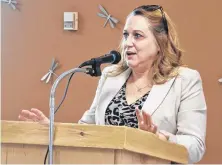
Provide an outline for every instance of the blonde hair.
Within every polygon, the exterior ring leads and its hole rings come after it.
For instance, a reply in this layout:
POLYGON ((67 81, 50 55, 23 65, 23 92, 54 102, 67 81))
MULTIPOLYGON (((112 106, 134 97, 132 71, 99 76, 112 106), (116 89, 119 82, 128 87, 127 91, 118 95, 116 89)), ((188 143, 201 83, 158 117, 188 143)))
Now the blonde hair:
MULTIPOLYGON (((143 8, 141 8, 145 6, 142 6, 135 9, 134 9, 130 15, 140 15, 148 19, 148 20, 150 24, 150 29, 153 33, 160 48, 160 52, 157 56, 156 60, 153 62, 152 69, 153 71, 152 76, 153 80, 153 84, 162 84, 166 82, 168 80, 178 75, 179 70, 178 72, 179 67, 183 65, 182 60, 182 51, 179 46, 178 37, 173 23, 167 14, 159 9, 152 11, 148 11, 143 8), (166 26, 163 22, 163 15, 164 13, 167 24, 168 30, 167 32, 165 25, 166 26)), ((122 58, 121 62, 111 71, 109 73, 110 76, 115 76, 125 71, 128 67, 124 58, 123 41, 123 37, 122 39, 119 48, 122 58)))

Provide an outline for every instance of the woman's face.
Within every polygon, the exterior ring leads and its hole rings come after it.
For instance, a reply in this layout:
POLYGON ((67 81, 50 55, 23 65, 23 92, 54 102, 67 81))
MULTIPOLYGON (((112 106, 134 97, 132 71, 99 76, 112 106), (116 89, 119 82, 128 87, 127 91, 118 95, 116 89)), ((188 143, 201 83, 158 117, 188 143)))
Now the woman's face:
POLYGON ((150 25, 148 21, 145 17, 139 15, 133 16, 135 15, 131 15, 127 18, 123 33, 123 37, 124 39, 123 41, 124 55, 127 63, 130 68, 138 68, 136 67, 143 68, 150 67, 150 66, 155 59, 157 54, 158 54, 159 48, 159 47, 153 34, 149 28, 150 25))

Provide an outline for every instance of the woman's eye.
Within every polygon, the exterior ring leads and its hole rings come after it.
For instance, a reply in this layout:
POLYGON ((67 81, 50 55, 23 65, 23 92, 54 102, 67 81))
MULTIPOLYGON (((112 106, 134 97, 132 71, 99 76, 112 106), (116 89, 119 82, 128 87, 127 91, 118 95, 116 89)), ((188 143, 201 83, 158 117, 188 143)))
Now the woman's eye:
POLYGON ((137 33, 133 36, 135 36, 135 38, 141 38, 143 36, 137 33))
POLYGON ((128 37, 128 33, 124 32, 126 33, 123 33, 123 37, 126 39, 128 37))

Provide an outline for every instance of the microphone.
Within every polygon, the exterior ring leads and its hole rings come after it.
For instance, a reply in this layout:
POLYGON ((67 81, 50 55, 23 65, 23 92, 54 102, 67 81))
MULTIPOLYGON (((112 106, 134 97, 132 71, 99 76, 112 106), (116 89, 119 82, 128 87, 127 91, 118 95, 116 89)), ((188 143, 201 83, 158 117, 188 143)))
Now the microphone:
POLYGON ((96 57, 98 58, 93 58, 90 60, 83 63, 78 67, 80 68, 86 66, 92 65, 92 66, 94 65, 99 66, 104 63, 107 63, 116 64, 121 60, 121 56, 119 52, 114 50, 113 50, 108 53, 110 54, 105 54, 104 56, 96 57))

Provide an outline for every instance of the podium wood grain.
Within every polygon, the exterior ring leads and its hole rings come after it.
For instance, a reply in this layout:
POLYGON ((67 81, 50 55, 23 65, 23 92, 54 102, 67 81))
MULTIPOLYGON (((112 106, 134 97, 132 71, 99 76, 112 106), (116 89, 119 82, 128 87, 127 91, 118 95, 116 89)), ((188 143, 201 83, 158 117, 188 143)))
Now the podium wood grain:
MULTIPOLYGON (((187 163, 188 153, 184 146, 183 146, 165 141, 159 139, 156 135, 137 129, 125 127, 108 126, 88 125, 84 125, 65 123, 55 123, 54 132, 54 163, 57 164, 122 164, 146 164, 150 163, 153 164, 157 163, 162 164, 167 164, 172 161, 180 163, 187 163)), ((2 164, 42 164, 44 160, 45 155, 48 145, 48 134, 49 126, 31 122, 9 121, 1 121, 2 129, 1 139, 2 147, 2 164)))

